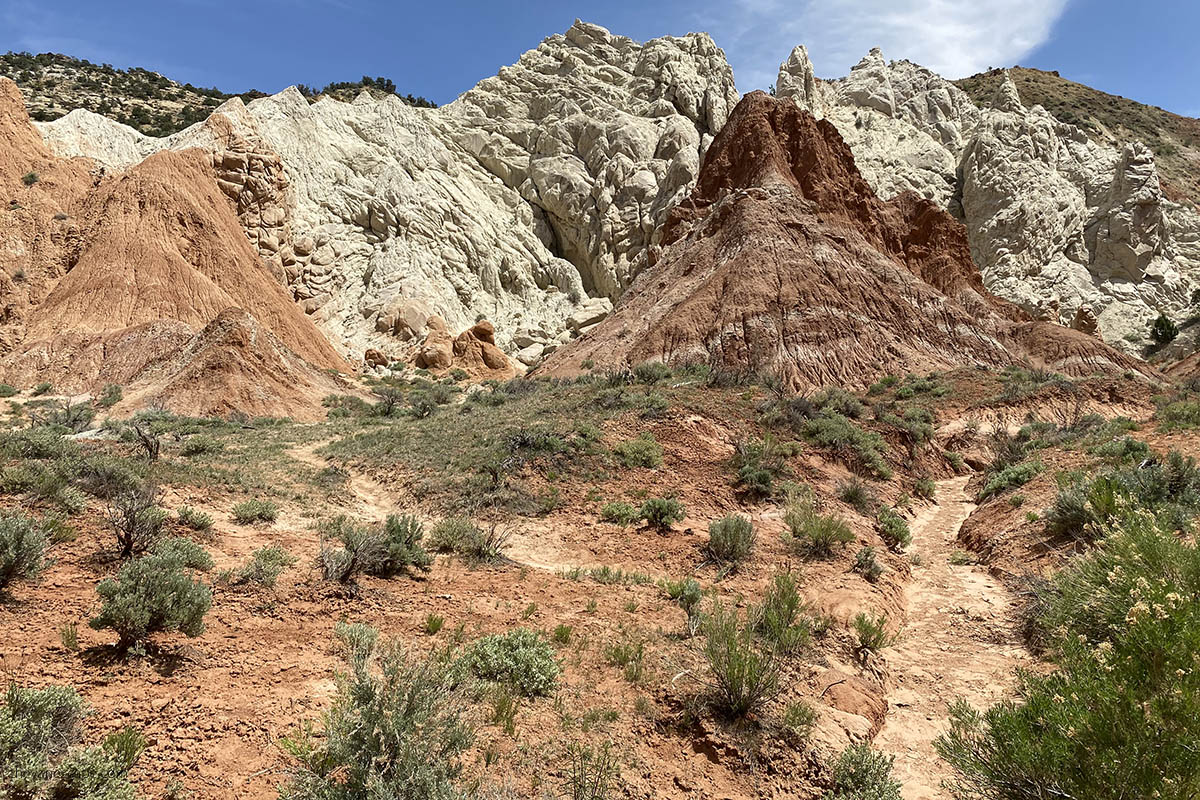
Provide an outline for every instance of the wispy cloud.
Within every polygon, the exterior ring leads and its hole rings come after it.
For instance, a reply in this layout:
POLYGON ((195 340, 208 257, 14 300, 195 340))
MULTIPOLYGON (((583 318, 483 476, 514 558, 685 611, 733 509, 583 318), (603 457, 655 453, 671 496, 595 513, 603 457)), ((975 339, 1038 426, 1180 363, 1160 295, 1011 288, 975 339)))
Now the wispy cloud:
POLYGON ((1069 0, 732 0, 706 7, 697 14, 697 22, 715 33, 734 67, 740 90, 762 88, 775 81, 778 66, 796 44, 806 44, 819 76, 832 77, 845 74, 871 47, 879 46, 887 59, 909 59, 954 79, 994 66, 1009 66, 1046 41, 1056 20, 1061 16, 1069 0))

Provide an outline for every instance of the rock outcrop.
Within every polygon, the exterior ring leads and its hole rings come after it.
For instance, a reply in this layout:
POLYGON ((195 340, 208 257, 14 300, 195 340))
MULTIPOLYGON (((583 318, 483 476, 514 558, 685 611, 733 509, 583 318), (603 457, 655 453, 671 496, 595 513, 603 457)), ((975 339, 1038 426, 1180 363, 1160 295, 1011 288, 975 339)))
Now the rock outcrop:
POLYGON ((454 330, 466 329, 481 313, 495 323, 497 344, 509 352, 558 346, 576 313, 590 315, 619 295, 644 264, 646 249, 670 207, 691 189, 703 152, 739 97, 725 56, 706 34, 666 37, 642 44, 578 22, 442 109, 420 109, 364 93, 353 104, 325 98, 311 105, 295 88, 245 105, 239 98, 225 102, 207 121, 165 139, 153 139, 88 112, 76 112, 39 127, 58 154, 87 156, 120 170, 154 151, 198 146, 209 151, 231 196, 237 199, 247 234, 262 255, 277 266, 290 291, 343 355, 352 356, 427 332, 409 323, 437 314, 454 330))
POLYGON ((1083 130, 1057 120, 1038 105, 1027 109, 1010 79, 999 83, 991 107, 980 109, 962 89, 910 61, 889 62, 875 49, 843 79, 818 81, 804 49, 798 47, 782 66, 777 83, 779 95, 834 123, 850 146, 865 177, 885 199, 910 189, 938 203, 966 223, 974 259, 991 291, 1014 302, 1038 318, 1095 331, 1111 344, 1138 353, 1145 344, 1150 321, 1162 313, 1179 318, 1195 312, 1193 294, 1200 283, 1200 215, 1164 197, 1150 151, 1134 143, 1119 151, 1092 141, 1083 130))
POLYGON ((795 388, 834 385, 862 388, 885 375, 971 365, 1032 364, 1073 375, 1136 369, 1139 363, 1084 334, 1032 319, 1013 304, 996 298, 984 289, 962 225, 929 200, 908 192, 882 202, 859 172, 835 126, 783 101, 756 92, 744 98, 708 151, 696 188, 665 225, 657 263, 636 280, 612 314, 578 341, 550 357, 543 368, 550 373, 573 373, 587 360, 599 368, 628 366, 644 361, 709 363, 723 369, 774 373, 795 388))

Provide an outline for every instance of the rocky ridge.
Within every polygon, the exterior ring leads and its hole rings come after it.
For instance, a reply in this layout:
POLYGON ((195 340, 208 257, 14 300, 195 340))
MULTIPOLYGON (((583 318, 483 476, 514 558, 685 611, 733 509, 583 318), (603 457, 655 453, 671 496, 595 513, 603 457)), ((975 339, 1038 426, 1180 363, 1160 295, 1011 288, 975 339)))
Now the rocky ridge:
POLYGON ((358 359, 368 349, 396 352, 425 335, 424 321, 436 315, 457 331, 470 327, 482 314, 494 323, 498 344, 530 364, 603 315, 644 263, 644 254, 667 211, 694 183, 702 154, 737 99, 732 72, 718 47, 703 33, 642 43, 578 22, 565 35, 554 36, 444 109, 413 109, 393 97, 362 95, 351 104, 325 98, 311 105, 295 88, 245 104, 238 97, 222 105, 208 120, 170 137, 157 140, 83 110, 39 126, 49 144, 61 156, 83 155, 119 170, 155 151, 201 146, 225 172, 222 187, 247 207, 242 220, 262 255, 277 266, 294 296, 344 355, 358 359))
POLYGON ((1057 119, 1040 106, 1026 107, 1011 79, 1000 81, 989 107, 978 107, 962 89, 932 72, 907 61, 888 62, 874 49, 844 79, 817 80, 806 50, 799 46, 781 66, 776 93, 835 124, 853 151, 863 174, 883 198, 910 189, 939 203, 966 224, 974 258, 989 289, 1040 318, 1099 334, 1111 344, 1139 354, 1145 345, 1150 322, 1161 313, 1179 319, 1195 313, 1200 282, 1200 217, 1191 207, 1170 201, 1163 192, 1152 151, 1137 141, 1116 148, 1094 141, 1085 130, 1057 119))
POLYGON ((854 158, 833 124, 815 118, 792 103, 757 92, 744 97, 708 151, 695 191, 667 219, 657 261, 635 281, 612 314, 568 349, 552 355, 544 367, 549 373, 573 374, 589 363, 596 369, 626 369, 644 361, 709 364, 720 371, 777 374, 783 385, 802 390, 831 385, 861 389, 889 374, 920 373, 964 366, 1032 365, 1074 376, 1137 370, 1139 363, 1085 334, 1031 319, 1019 307, 988 294, 973 263, 962 226, 932 202, 909 191, 882 202, 856 167, 854 158))

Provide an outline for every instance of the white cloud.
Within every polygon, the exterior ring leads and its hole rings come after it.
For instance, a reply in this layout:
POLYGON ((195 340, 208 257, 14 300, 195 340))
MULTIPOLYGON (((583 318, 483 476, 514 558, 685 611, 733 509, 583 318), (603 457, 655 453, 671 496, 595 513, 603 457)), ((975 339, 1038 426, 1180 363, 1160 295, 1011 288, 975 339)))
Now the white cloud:
POLYGON ((696 21, 712 33, 728 55, 742 91, 764 87, 774 82, 779 64, 796 44, 806 44, 818 75, 829 77, 844 75, 870 48, 879 46, 888 60, 907 59, 932 69, 949 78, 958 78, 995 66, 1010 66, 1044 42, 1070 0, 731 0, 727 0, 698 13, 696 21))

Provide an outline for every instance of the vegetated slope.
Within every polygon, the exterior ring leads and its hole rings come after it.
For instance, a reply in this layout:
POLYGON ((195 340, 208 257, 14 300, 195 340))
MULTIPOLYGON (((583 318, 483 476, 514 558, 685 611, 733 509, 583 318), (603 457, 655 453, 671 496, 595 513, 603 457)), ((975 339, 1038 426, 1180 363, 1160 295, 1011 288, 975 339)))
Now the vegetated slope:
MULTIPOLYGON (((294 373, 301 362, 315 378, 320 368, 341 369, 345 364, 294 302, 249 243, 231 201, 220 191, 210 155, 197 150, 159 153, 123 175, 109 175, 87 159, 59 160, 48 153, 29 121, 14 84, 0 78, 0 139, 9 144, 0 158, 0 187, 5 191, 7 210, 0 230, 5 301, 0 369, 6 381, 20 385, 49 380, 63 391, 90 391, 107 382, 135 383, 149 365, 168 358, 190 343, 194 349, 206 340, 192 338, 226 309, 243 308, 278 339, 245 336, 242 341, 251 351, 262 343, 266 353, 245 352, 244 362, 280 363, 276 351, 290 351, 294 373)), ((229 372, 209 372, 214 381, 196 386, 218 394, 229 388, 229 372)), ((280 414, 296 412, 282 395, 275 406, 255 410, 280 414)), ((315 407, 320 397, 306 399, 306 407, 315 407)), ((240 361, 228 358, 224 370, 240 361)), ((190 405, 178 410, 197 413, 190 405)))
MULTIPOLYGON (((156 72, 137 67, 123 69, 55 53, 10 52, 0 55, 0 75, 12 79, 22 89, 31 118, 38 121, 54 120, 77 108, 85 109, 112 119, 151 136, 167 136, 205 119, 223 102, 235 96, 249 100, 267 95, 257 90, 229 94, 216 88, 201 88, 188 83, 179 83, 156 72)), ((423 97, 399 94, 391 79, 364 77, 360 80, 333 82, 322 88, 302 87, 303 93, 312 100, 326 95, 349 103, 364 89, 375 94, 395 94, 411 106, 432 107, 436 105, 423 97)))
MULTIPOLYGON (((1155 155, 1164 191, 1171 200, 1200 205, 1200 120, 1179 115, 1123 97, 1109 94, 1061 77, 1057 71, 1046 71, 1016 66, 1007 71, 1026 106, 1041 105, 1060 121, 1081 127, 1097 142, 1111 145, 1139 141, 1149 146, 1155 155)), ((977 105, 991 107, 1004 77, 1004 70, 996 69, 953 82, 969 94, 977 105)))
POLYGON ((695 191, 666 222, 656 264, 634 283, 613 314, 577 343, 549 359, 548 370, 574 372, 587 360, 608 368, 656 359, 668 362, 709 361, 732 370, 777 372, 786 384, 799 387, 818 385, 866 386, 884 375, 974 364, 996 366, 1028 362, 1073 375, 1136 369, 1138 363, 1082 333, 1032 320, 1015 306, 988 294, 971 259, 963 226, 932 203, 909 192, 881 202, 858 171, 849 149, 830 121, 819 121, 793 104, 756 92, 744 98, 708 151, 695 191))

